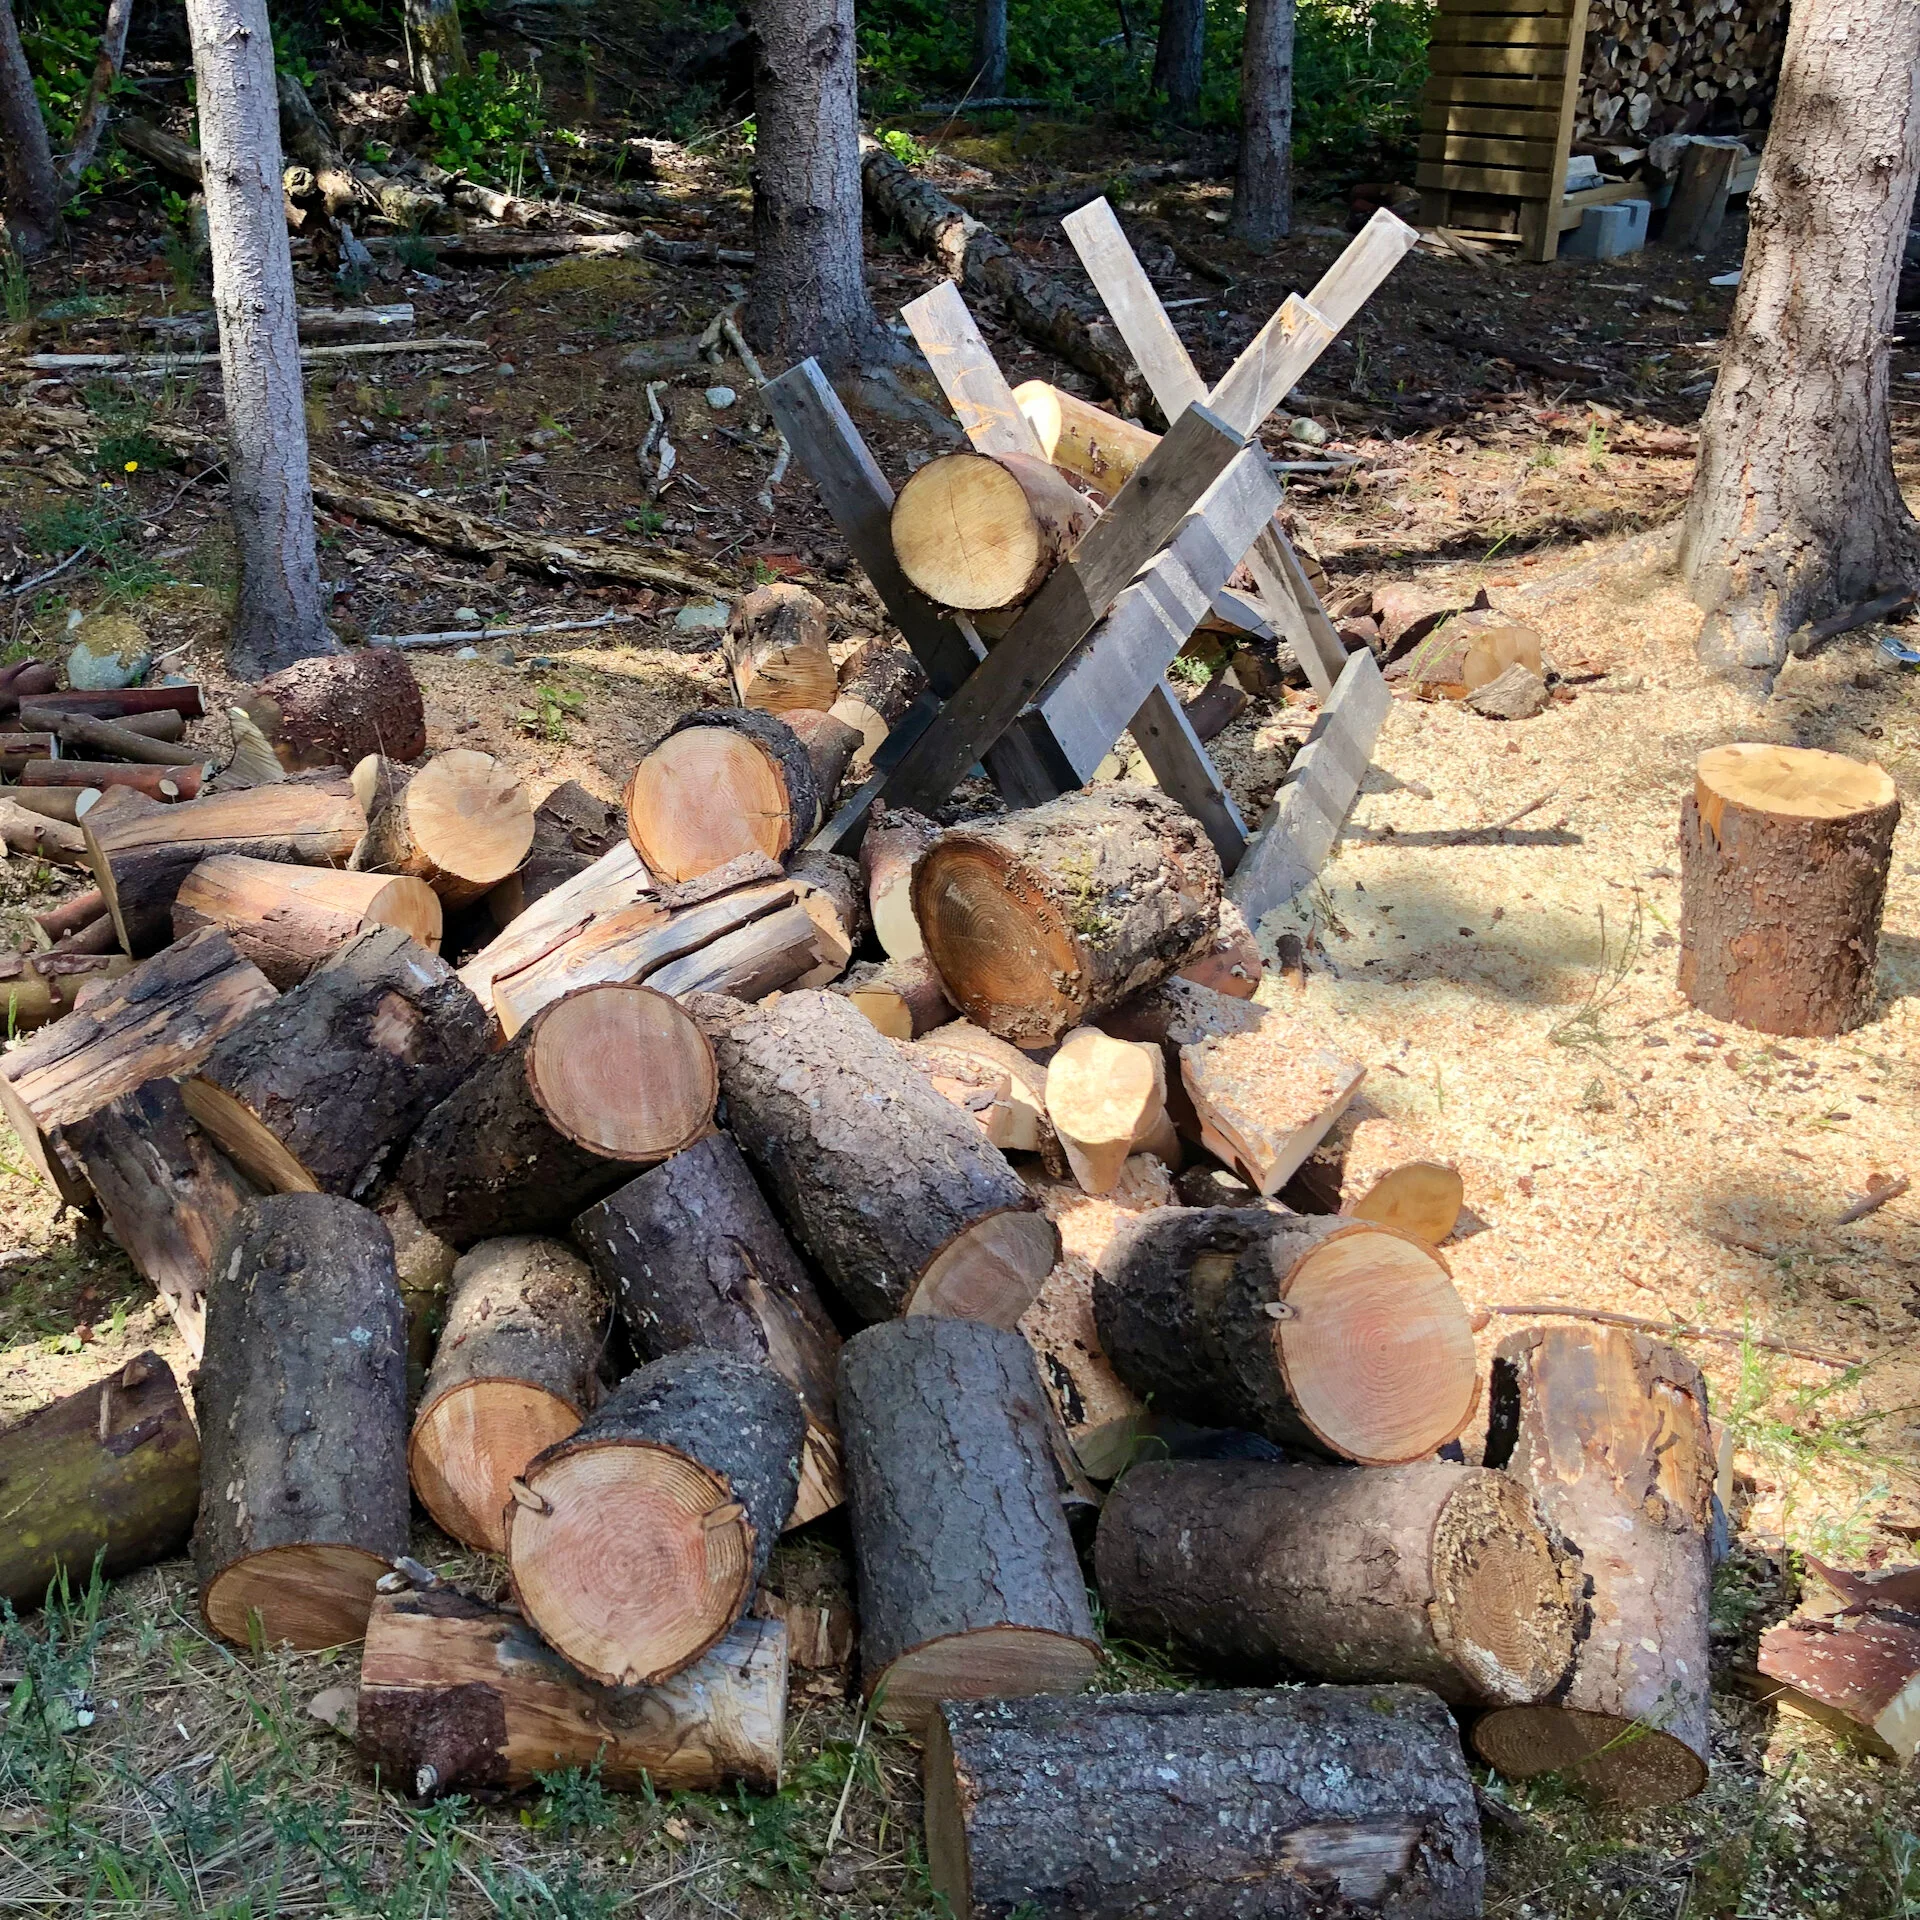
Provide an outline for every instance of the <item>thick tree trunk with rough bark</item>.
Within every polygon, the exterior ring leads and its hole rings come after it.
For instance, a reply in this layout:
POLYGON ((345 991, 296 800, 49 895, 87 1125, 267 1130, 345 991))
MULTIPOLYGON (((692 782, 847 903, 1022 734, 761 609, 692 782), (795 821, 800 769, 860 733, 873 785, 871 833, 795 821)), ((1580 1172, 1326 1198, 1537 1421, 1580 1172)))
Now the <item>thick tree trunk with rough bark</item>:
POLYGON ((295 297, 281 180, 283 164, 272 42, 265 0, 191 0, 188 21, 194 54, 200 138, 230 448, 230 483, 240 579, 228 656, 236 676, 250 679, 338 647, 327 626, 318 567, 295 297))
POLYGON ((416 90, 424 94, 440 94, 449 79, 470 72, 456 0, 405 0, 405 21, 412 74, 416 90))
POLYGON ((23 258, 34 258, 47 251, 59 213, 59 189, 47 133, 10 0, 0 0, 0 151, 4 167, 6 238, 23 258))
POLYGON ((757 136, 753 176, 755 265, 745 312, 746 331, 756 348, 791 362, 813 355, 831 372, 890 363, 899 351, 875 314, 864 278, 859 132, 852 0, 753 0, 757 136))
POLYGON ((1228 234, 1255 248, 1265 248, 1290 233, 1292 204, 1291 181, 1295 0, 1251 0, 1247 8, 1242 61, 1242 138, 1228 234))
POLYGON ((1198 108, 1204 60, 1206 13, 1204 0, 1162 0, 1151 83, 1154 91, 1165 94, 1171 116, 1180 123, 1191 121, 1198 108))
POLYGON ((1787 638, 1803 622, 1880 590, 1920 581, 1920 533, 1895 480, 1890 444, 1888 353, 1906 232, 1920 168, 1920 11, 1907 0, 1801 0, 1791 11, 1777 100, 1749 210, 1747 254, 1716 387, 1705 415, 1680 557, 1689 588, 1706 613, 1698 647, 1705 665, 1767 686, 1787 657, 1787 638))

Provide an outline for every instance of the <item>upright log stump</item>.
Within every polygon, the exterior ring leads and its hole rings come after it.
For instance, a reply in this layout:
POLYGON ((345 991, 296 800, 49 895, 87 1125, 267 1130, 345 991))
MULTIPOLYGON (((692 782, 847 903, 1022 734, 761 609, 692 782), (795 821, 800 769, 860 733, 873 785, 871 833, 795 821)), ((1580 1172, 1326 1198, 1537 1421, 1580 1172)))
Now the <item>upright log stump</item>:
POLYGON ((1227 1460, 1146 1462, 1131 1468, 1115 1486, 1101 1513, 1096 1548, 1097 1585, 1114 1627, 1132 1637, 1174 1641, 1209 1667, 1249 1680, 1274 1681, 1296 1673, 1334 1682, 1402 1681, 1425 1685, 1455 1706, 1529 1704, 1547 1695, 1568 1673, 1580 1613, 1569 1557, 1554 1544, 1528 1494, 1503 1473, 1433 1460, 1378 1470, 1227 1460))
POLYGON ((1879 767, 1816 750, 1743 743, 1714 748, 1700 757, 1693 791, 1683 800, 1680 832, 1683 880, 1679 988, 1696 1007, 1714 1017, 1763 1032, 1796 1036, 1830 1036, 1857 1028, 1872 1012, 1879 931, 1900 804, 1893 783, 1879 767))
POLYGON ((813 592, 792 583, 777 582, 751 590, 733 608, 723 642, 736 696, 743 707, 773 713, 801 710, 826 711, 838 693, 838 676, 829 649, 830 624, 826 607, 813 592))
POLYGON ((422 694, 409 660, 400 650, 367 648, 302 660, 263 679, 240 698, 240 706, 268 740, 287 772, 332 766, 353 767, 368 754, 381 753, 409 762, 427 753, 427 738, 422 694))
POLYGON ((599 1397, 598 1367, 608 1328, 607 1296, 586 1264, 560 1242, 528 1236, 489 1241, 471 1250, 455 1265, 451 1301, 408 1446, 409 1478, 424 1507, 443 1530, 465 1544, 492 1553, 504 1552, 511 1483, 535 1455, 574 1432, 599 1397))
POLYGON ((615 1297, 635 1347, 651 1360, 690 1347, 709 1347, 766 1363, 783 1378, 801 1402, 807 1424, 796 1502, 787 1524, 798 1527, 839 1505, 843 1497, 840 1443, 834 1400, 834 1374, 841 1338, 730 1135, 717 1130, 582 1213, 573 1223, 572 1234, 615 1297))
POLYGON ((651 1363, 624 1381, 574 1435, 536 1456, 515 1486, 507 1517, 506 1554, 520 1610, 542 1637, 580 1671, 608 1686, 656 1685, 707 1654, 741 1617, 794 1502, 806 1426, 793 1391, 768 1367, 708 1348, 691 1348, 651 1363))
POLYGON ((1160 1411, 1207 1426, 1243 1427, 1279 1442, 1367 1465, 1390 1466, 1425 1458, 1463 1431, 1478 1400, 1478 1366, 1469 1320, 1438 1251, 1406 1234, 1362 1222, 1271 1214, 1258 1208, 1159 1209, 1122 1224, 1099 1263, 1093 1303, 1100 1341, 1119 1376, 1160 1411))
POLYGON ((637 767, 625 792, 629 837, 650 873, 661 881, 680 882, 699 877, 746 853, 757 852, 781 862, 811 836, 819 821, 820 799, 810 759, 798 736, 774 715, 751 709, 706 709, 685 716, 637 767))
POLYGON ((1030 1349, 1018 1333, 969 1320, 917 1316, 866 1329, 847 1343, 840 1360, 839 1395, 859 1593, 862 1683, 888 1717, 917 1728, 942 1700, 1079 1690, 1093 1679, 1099 1658, 1086 1590, 1064 1512, 1053 1419, 1030 1349))
POLYGON ((1648 1807, 1684 1800, 1706 1785, 1708 1761, 1708 1529, 1715 1468, 1704 1383, 1697 1369, 1669 1346, 1623 1330, 1577 1327, 1528 1330, 1502 1343, 1494 1364, 1487 1457, 1529 1489, 1555 1534, 1577 1554, 1590 1614, 1568 1680, 1545 1704, 1500 1709, 1476 1723, 1473 1744, 1491 1765, 1518 1778, 1560 1771, 1610 1808, 1648 1807))
POLYGON ((406 1335, 390 1233, 376 1216, 344 1198, 296 1192, 256 1199, 235 1219, 216 1254, 204 1359, 195 1385, 206 1487, 194 1543, 202 1614, 211 1630, 240 1646, 250 1644, 249 1616, 257 1614, 265 1642, 316 1650, 360 1637, 380 1578, 407 1547, 409 1508, 405 1453, 406 1335))
POLYGON ((931 1719, 924 1752, 928 1862, 933 1885, 957 1920, 1115 1920, 1134 1915, 1192 1916, 1192 1920, 1359 1920, 1476 1920, 1483 1910, 1484 1866, 1475 1794, 1447 1708, 1422 1688, 1318 1688, 1273 1693, 1218 1691, 944 1703, 931 1719))

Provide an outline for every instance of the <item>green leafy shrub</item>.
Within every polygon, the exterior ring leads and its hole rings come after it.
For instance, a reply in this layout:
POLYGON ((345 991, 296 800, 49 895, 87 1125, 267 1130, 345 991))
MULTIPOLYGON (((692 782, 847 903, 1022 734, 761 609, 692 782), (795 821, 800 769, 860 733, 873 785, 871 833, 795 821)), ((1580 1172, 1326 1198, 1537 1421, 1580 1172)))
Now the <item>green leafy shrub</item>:
POLYGON ((529 166, 531 146, 545 130, 544 107, 537 75, 504 68, 496 51, 482 52, 472 73, 451 79, 439 94, 413 96, 411 108, 428 126, 435 144, 433 159, 444 167, 516 179, 529 166))

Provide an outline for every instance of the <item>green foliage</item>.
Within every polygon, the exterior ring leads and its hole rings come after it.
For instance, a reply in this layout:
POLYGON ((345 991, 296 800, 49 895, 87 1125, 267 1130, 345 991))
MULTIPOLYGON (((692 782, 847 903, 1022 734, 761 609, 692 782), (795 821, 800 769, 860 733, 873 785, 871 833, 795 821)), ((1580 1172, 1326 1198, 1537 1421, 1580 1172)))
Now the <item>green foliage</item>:
POLYGON ((25 265, 16 252, 9 248, 0 253, 0 295, 3 299, 7 321, 16 324, 26 321, 31 316, 31 285, 25 265))
POLYGON ((55 151, 66 145, 87 92, 99 46, 105 7, 100 0, 28 0, 16 9, 17 24, 55 151))
POLYGON ((503 68, 496 51, 482 52, 472 73, 451 79, 440 94, 414 96, 411 105, 416 115, 427 123, 436 144, 432 156, 439 165, 489 177, 518 180, 530 163, 530 148, 545 129, 544 105, 537 75, 503 68))
POLYGON ((896 160, 908 168, 921 166, 931 157, 930 150, 906 131, 899 129, 884 129, 878 135, 879 141, 896 160))
POLYGON ((1434 9, 1430 0, 1300 0, 1295 69, 1295 157, 1303 163, 1329 167, 1410 154, 1418 129, 1420 93, 1427 76, 1427 41, 1434 9))
POLYGON ((578 715, 584 707, 584 697, 577 692, 549 684, 542 684, 533 691, 535 706, 519 711, 516 717, 521 729, 532 736, 556 743, 564 743, 570 738, 569 719, 578 715))

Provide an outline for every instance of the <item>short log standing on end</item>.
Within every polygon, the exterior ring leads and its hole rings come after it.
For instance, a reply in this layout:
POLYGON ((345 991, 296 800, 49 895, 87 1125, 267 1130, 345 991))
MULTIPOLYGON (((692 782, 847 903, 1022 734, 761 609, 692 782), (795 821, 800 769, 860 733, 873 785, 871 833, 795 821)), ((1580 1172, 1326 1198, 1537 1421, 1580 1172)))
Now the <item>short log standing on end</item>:
POLYGON ((773 713, 800 710, 826 711, 838 693, 838 678, 829 649, 829 622, 826 606, 808 589, 789 583, 774 583, 754 589, 734 605, 723 643, 736 695, 743 707, 773 713))

